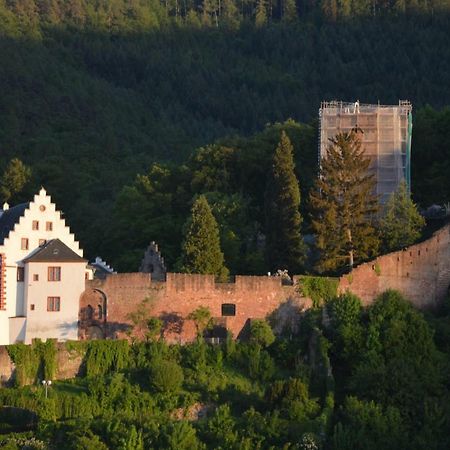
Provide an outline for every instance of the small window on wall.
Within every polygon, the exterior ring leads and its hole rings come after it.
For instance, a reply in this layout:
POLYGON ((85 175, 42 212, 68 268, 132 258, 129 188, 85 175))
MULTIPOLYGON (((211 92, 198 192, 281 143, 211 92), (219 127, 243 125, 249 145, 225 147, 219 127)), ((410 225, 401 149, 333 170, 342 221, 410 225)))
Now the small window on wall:
POLYGON ((48 267, 48 281, 61 281, 61 267, 48 267))
POLYGON ((32 221, 32 229, 35 230, 39 230, 39 221, 32 221))
POLYGON ((24 267, 17 267, 17 281, 19 282, 23 282, 24 280, 24 267))
POLYGON ((28 238, 22 238, 21 241, 21 249, 24 250, 28 250, 29 246, 29 243, 28 238))
POLYGON ((234 304, 229 303, 226 303, 222 304, 222 316, 235 316, 236 314, 236 305, 234 304))
POLYGON ((46 222, 46 231, 52 231, 53 229, 53 223, 51 222, 46 222))
POLYGON ((47 311, 54 312, 60 311, 60 297, 47 297, 47 311))
POLYGON ((39 274, 33 274, 33 281, 39 281, 39 274))

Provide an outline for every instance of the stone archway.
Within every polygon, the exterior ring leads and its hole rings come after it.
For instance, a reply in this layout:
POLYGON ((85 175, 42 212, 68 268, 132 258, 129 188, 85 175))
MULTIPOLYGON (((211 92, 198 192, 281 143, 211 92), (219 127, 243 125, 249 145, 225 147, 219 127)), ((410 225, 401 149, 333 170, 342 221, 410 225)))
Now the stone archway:
POLYGON ((79 305, 79 339, 102 339, 106 337, 107 333, 107 323, 108 305, 106 293, 99 289, 88 288, 81 294, 79 305))

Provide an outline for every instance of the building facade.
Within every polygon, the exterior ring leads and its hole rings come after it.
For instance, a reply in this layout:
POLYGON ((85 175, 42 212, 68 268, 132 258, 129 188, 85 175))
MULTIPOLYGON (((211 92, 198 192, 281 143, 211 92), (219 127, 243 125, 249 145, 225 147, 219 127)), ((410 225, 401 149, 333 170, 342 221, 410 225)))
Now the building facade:
POLYGON ((319 160, 325 156, 331 139, 341 132, 348 132, 356 128, 363 132, 359 134, 364 152, 371 160, 371 169, 376 177, 376 192, 379 196, 380 204, 385 204, 392 192, 396 191, 401 181, 405 180, 410 188, 410 171, 412 128, 412 104, 407 101, 400 101, 398 106, 390 106, 369 104, 351 103, 333 101, 331 102, 322 102, 319 113, 320 124, 319 133, 319 160))
POLYGON ((30 343, 34 338, 52 338, 60 340, 77 339, 79 298, 85 287, 86 265, 80 246, 43 187, 32 201, 11 207, 5 203, 0 211, 0 346, 20 342, 30 343))

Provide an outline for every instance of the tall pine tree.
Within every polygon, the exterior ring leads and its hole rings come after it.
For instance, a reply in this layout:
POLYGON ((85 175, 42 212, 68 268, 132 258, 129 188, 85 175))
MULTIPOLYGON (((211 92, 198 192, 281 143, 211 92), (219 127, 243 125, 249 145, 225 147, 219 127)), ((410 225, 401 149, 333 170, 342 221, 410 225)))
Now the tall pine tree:
POLYGON ((305 247, 301 233, 301 227, 302 219, 299 211, 300 203, 300 193, 298 181, 294 172, 293 147, 286 133, 282 130, 281 139, 274 154, 273 163, 269 175, 266 188, 265 201, 266 223, 266 256, 269 266, 272 270, 287 269, 292 273, 298 273, 302 266, 305 258, 305 247))
POLYGON ((228 275, 228 270, 224 264, 224 256, 220 247, 219 228, 206 198, 203 194, 197 198, 192 207, 191 211, 191 215, 186 225, 186 231, 185 238, 182 249, 182 271, 188 273, 211 274, 224 278, 228 275))
POLYGON ((370 158, 364 156, 356 130, 349 133, 341 133, 331 140, 326 156, 321 160, 320 174, 310 195, 310 201, 313 213, 312 222, 312 227, 316 237, 316 246, 319 256, 316 268, 319 272, 326 272, 339 270, 376 255, 378 250, 379 239, 373 225, 378 211, 378 199, 374 193, 375 183, 374 175, 369 173, 370 158))

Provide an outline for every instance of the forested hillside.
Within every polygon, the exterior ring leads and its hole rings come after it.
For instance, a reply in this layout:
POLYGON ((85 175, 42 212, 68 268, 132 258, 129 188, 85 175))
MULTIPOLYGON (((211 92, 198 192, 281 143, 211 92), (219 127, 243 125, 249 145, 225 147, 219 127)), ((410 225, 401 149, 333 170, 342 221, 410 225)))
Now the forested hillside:
POLYGON ((316 170, 316 132, 314 123, 321 100, 334 98, 370 102, 395 103, 401 98, 412 100, 416 112, 413 145, 413 187, 417 201, 426 204, 449 199, 450 191, 446 167, 450 113, 421 108, 428 104, 437 110, 450 103, 450 37, 446 3, 397 2, 388 5, 381 2, 322 2, 222 2, 90 1, 22 0, 0 2, 0 87, 0 172, 14 156, 32 168, 32 181, 24 191, 9 200, 13 202, 28 198, 42 183, 65 214, 90 258, 98 253, 123 269, 135 269, 144 245, 152 239, 165 243, 170 266, 179 254, 180 233, 193 197, 202 192, 223 191, 223 187, 198 185, 191 177, 204 166, 195 149, 219 140, 238 158, 232 185, 224 188, 227 195, 240 195, 247 209, 244 222, 253 233, 230 229, 235 234, 255 235, 262 230, 262 200, 268 161, 279 140, 280 125, 261 132, 267 123, 282 122, 289 118, 311 125, 289 125, 299 131, 292 136, 302 192, 306 193, 316 170), (159 185, 146 193, 154 206, 128 204, 124 211, 124 185, 132 186, 138 173, 148 175, 153 162, 170 163, 163 182, 155 178, 150 181, 159 185), (141 219, 130 213, 136 209, 141 219))

